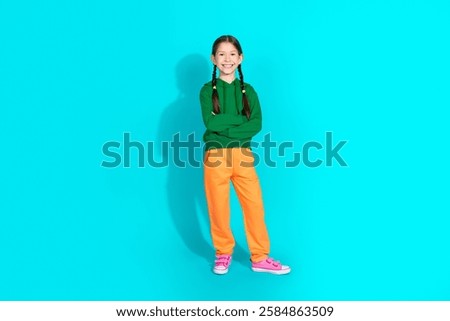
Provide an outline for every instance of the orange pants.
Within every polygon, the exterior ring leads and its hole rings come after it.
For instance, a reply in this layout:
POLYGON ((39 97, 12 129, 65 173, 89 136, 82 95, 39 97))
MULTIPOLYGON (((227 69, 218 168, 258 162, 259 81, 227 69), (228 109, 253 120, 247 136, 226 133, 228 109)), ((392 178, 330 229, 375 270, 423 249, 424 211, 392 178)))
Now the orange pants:
POLYGON ((229 197, 231 180, 236 192, 243 211, 244 223, 248 246, 251 254, 251 262, 257 262, 268 257, 270 245, 269 238, 264 219, 264 211, 261 190, 258 177, 254 167, 252 151, 248 148, 225 148, 207 150, 204 160, 204 182, 211 228, 212 239, 216 254, 232 254, 235 242, 230 226, 230 210, 229 197))

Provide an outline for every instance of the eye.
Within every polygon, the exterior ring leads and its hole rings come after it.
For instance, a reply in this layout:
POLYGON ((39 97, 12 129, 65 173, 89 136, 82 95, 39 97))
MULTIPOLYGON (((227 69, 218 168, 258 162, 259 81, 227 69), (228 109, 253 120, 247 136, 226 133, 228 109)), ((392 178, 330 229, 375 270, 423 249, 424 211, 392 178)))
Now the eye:
POLYGON ((223 56, 224 54, 223 53, 219 53, 219 56, 223 56))

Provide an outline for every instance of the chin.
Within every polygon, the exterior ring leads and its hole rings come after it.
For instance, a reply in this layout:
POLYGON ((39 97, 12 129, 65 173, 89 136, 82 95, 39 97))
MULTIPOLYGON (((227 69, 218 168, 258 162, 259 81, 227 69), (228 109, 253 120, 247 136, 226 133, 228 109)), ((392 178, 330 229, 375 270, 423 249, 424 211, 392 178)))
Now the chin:
POLYGON ((232 70, 220 70, 223 75, 230 75, 235 73, 236 69, 232 70))

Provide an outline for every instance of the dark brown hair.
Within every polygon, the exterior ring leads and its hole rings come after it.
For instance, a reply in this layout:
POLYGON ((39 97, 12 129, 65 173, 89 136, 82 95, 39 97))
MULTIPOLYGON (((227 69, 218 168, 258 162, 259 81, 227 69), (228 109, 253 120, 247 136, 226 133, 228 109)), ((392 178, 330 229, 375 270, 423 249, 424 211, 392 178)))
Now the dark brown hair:
MULTIPOLYGON (((221 43, 226 42, 231 43, 237 50, 239 55, 243 54, 241 46, 238 40, 234 36, 228 35, 223 35, 215 40, 212 47, 212 56, 216 54, 218 47, 221 43)), ((241 64, 239 64, 238 69, 239 76, 240 80, 240 85, 242 93, 242 98, 243 108, 241 113, 249 119, 251 114, 248 100, 246 94, 244 81, 244 77, 242 71, 241 64)), ((218 66, 214 65, 212 77, 212 89, 213 87, 212 96, 212 101, 215 115, 220 113, 220 107, 216 85, 216 75, 217 67, 218 66)))

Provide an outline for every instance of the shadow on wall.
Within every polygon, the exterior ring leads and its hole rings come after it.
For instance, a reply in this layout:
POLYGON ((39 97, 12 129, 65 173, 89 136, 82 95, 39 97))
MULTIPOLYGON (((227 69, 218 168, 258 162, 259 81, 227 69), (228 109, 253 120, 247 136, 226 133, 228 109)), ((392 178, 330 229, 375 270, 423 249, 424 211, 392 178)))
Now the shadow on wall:
MULTIPOLYGON (((201 142, 201 146, 195 148, 194 159, 199 165, 186 164, 183 168, 174 163, 173 148, 169 148, 168 171, 166 190, 167 190, 167 199, 174 226, 187 248, 194 254, 204 258, 211 264, 215 253, 211 243, 209 228, 209 221, 203 182, 203 143, 202 138, 205 128, 202 119, 199 97, 199 93, 202 86, 211 79, 210 61, 198 54, 191 54, 181 59, 176 67, 177 84, 179 91, 179 97, 165 109, 160 120, 158 132, 159 142, 164 141, 172 142, 178 133, 181 141, 187 141, 189 135, 194 135, 195 141, 201 142), (202 231, 201 225, 207 226, 207 231, 202 231)), ((236 244, 234 251, 234 261, 248 266, 249 255, 240 244, 236 244)), ((180 154, 179 160, 185 161, 189 158, 185 147, 180 154)))
MULTIPOLYGON (((203 172, 202 163, 203 155, 203 142, 201 147, 195 147, 194 160, 198 162, 198 165, 186 163, 184 168, 174 163, 174 158, 178 158, 182 161, 188 161, 187 148, 181 148, 179 157, 174 157, 175 149, 170 147, 168 155, 167 200, 174 225, 179 235, 188 249, 196 255, 205 257, 209 262, 214 255, 214 251, 209 242, 205 237, 209 237, 209 223, 203 185, 203 172), (202 232, 201 225, 208 226, 208 232, 207 236, 202 232)), ((176 67, 176 75, 179 94, 176 100, 165 109, 160 120, 158 132, 160 142, 164 141, 173 142, 175 136, 179 133, 179 140, 184 142, 188 140, 188 135, 194 135, 195 141, 201 142, 203 133, 205 129, 201 116, 199 97, 199 92, 204 83, 209 79, 210 68, 208 60, 198 54, 191 54, 181 59, 176 67)))

